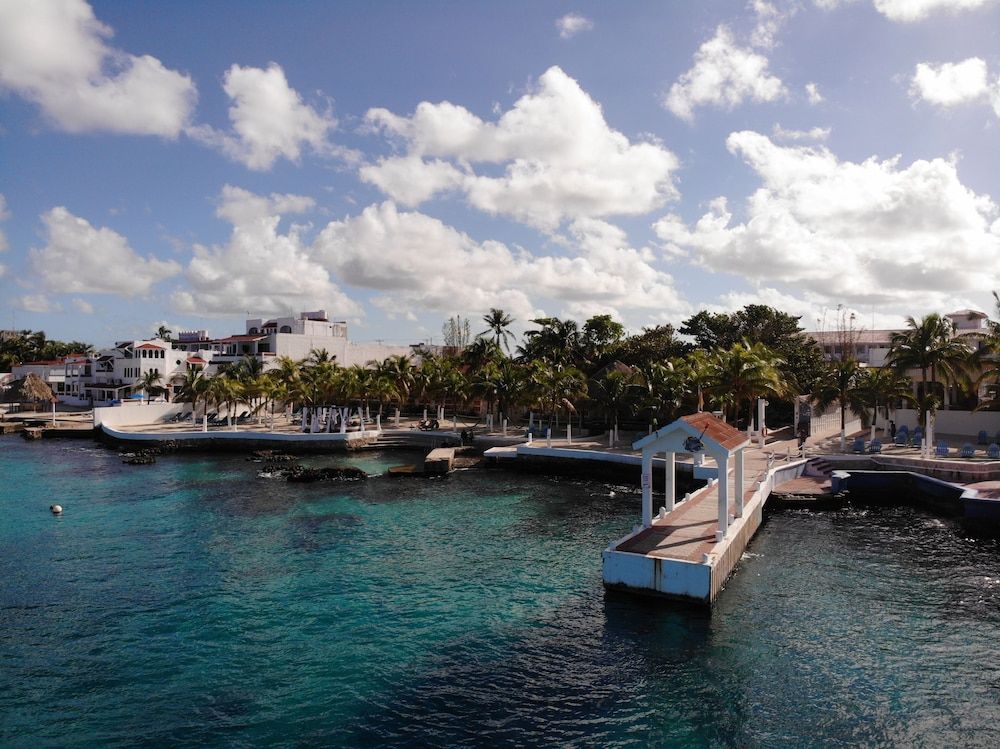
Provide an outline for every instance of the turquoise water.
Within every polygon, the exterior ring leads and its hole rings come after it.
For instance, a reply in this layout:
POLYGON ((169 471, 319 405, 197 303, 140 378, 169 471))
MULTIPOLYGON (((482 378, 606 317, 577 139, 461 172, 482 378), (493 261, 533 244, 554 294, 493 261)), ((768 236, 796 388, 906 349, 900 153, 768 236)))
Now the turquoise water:
MULTIPOLYGON (((0 745, 7 747, 70 746, 827 746, 1000 746, 1000 550, 994 541, 966 539, 955 525, 909 509, 851 510, 826 514, 777 513, 767 521, 712 614, 603 593, 599 550, 630 528, 638 513, 638 494, 623 486, 470 470, 439 480, 374 479, 358 483, 296 485, 256 477, 260 466, 237 456, 165 456, 154 466, 125 466, 114 452, 87 443, 27 442, 8 437, 0 448, 0 745), (67 509, 56 519, 47 510, 55 500, 67 509)), ((311 459, 357 465, 372 473, 416 457, 398 453, 311 459)))

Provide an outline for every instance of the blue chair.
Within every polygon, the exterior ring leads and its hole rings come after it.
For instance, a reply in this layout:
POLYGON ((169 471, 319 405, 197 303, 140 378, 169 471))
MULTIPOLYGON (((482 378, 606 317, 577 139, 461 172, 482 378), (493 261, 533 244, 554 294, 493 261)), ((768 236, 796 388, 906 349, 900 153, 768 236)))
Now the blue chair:
POLYGON ((874 439, 870 444, 869 449, 869 453, 874 454, 880 454, 882 450, 882 441, 878 439, 874 439))
POLYGON ((975 446, 970 443, 965 443, 961 448, 960 453, 960 457, 965 458, 970 458, 974 457, 975 451, 975 446))
POLYGON ((939 441, 936 446, 935 453, 936 457, 948 457, 949 453, 949 448, 947 443, 943 441, 939 441))
POLYGON ((863 437, 856 437, 853 443, 852 450, 855 453, 865 453, 865 442, 863 437))
POLYGON ((909 443, 909 438, 908 433, 898 432, 894 440, 894 444, 898 446, 905 446, 909 443))
POLYGON ((990 441, 989 435, 986 430, 979 430, 977 438, 977 443, 980 445, 988 445, 990 441))
POLYGON ((915 446, 919 447, 924 435, 923 436, 923 431, 918 425, 913 431, 911 438, 911 443, 915 446))
POLYGON ((991 443, 987 448, 987 457, 991 459, 1000 459, 1000 444, 996 443, 991 443))

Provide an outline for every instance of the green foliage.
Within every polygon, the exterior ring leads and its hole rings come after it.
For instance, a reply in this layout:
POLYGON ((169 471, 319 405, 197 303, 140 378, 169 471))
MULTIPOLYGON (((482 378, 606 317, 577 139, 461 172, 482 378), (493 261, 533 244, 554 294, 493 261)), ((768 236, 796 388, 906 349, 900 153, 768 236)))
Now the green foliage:
POLYGON ((0 371, 10 371, 13 366, 33 361, 55 360, 73 354, 91 354, 95 349, 91 344, 77 341, 65 342, 47 339, 46 334, 42 331, 20 330, 13 336, 0 340, 0 371))

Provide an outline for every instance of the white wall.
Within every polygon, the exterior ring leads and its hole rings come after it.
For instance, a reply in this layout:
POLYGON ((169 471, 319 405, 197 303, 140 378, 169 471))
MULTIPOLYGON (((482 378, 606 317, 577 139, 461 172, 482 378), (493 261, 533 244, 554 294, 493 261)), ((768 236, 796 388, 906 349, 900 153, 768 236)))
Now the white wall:
POLYGON ((188 410, 190 404, 182 403, 169 403, 155 402, 147 404, 145 402, 111 407, 99 407, 94 409, 93 423, 95 427, 103 425, 116 426, 148 425, 158 423, 166 417, 188 410))
MULTIPOLYGON (((934 427, 937 434, 943 433, 961 435, 976 436, 980 430, 986 430, 993 437, 1000 428, 1000 412, 982 411, 978 412, 960 411, 946 411, 940 410, 936 412, 934 427)), ((911 429, 918 425, 918 412, 913 409, 899 409, 889 413, 890 417, 895 421, 897 428, 904 425, 911 429)))

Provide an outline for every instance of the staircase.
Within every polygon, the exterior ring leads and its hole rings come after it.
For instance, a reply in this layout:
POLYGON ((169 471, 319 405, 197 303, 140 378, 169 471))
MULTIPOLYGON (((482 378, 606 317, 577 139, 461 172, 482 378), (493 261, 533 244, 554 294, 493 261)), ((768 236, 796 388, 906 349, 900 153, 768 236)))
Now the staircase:
POLYGON ((834 469, 832 465, 823 457, 813 457, 808 460, 803 473, 804 476, 809 476, 830 478, 834 469))
POLYGON ((372 450, 395 449, 431 449, 444 446, 459 444, 459 440, 437 433, 431 434, 414 430, 409 431, 382 431, 377 438, 367 443, 362 449, 372 450))

